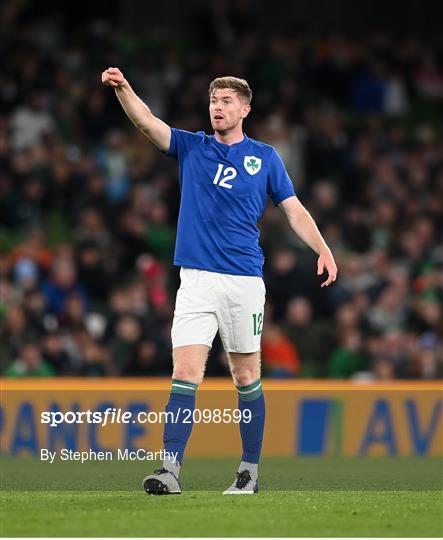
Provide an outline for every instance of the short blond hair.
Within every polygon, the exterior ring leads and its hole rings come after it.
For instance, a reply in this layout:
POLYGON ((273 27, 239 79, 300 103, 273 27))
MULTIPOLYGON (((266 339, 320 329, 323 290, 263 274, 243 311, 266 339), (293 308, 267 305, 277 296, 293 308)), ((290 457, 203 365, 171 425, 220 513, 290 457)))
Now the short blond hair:
POLYGON ((252 92, 247 81, 243 79, 232 76, 225 76, 214 79, 210 84, 209 89, 209 96, 211 96, 215 90, 220 89, 230 89, 234 91, 241 97, 245 99, 248 104, 252 101, 252 92))

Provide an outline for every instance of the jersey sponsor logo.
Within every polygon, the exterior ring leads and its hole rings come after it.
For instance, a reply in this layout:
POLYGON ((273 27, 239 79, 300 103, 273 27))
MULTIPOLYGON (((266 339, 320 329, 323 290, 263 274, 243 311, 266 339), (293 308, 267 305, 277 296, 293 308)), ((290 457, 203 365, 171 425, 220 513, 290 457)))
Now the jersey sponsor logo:
POLYGON ((245 156, 244 159, 244 166, 246 170, 250 175, 254 175, 258 173, 260 171, 262 163, 262 159, 255 156, 245 156))

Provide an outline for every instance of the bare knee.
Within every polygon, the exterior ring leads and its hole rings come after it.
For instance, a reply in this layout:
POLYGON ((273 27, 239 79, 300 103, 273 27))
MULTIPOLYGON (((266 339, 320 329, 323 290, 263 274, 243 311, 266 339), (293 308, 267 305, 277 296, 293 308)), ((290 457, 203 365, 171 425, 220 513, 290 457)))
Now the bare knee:
POLYGON ((174 379, 186 382, 191 382, 195 384, 200 384, 203 379, 203 369, 194 368, 191 366, 185 365, 181 362, 174 365, 172 378, 174 379))
POLYGON ((185 346, 174 349, 173 354, 173 379, 200 384, 203 380, 206 361, 208 353, 209 347, 196 345, 197 346, 185 346))
POLYGON ((230 353, 229 355, 231 372, 235 386, 248 386, 260 378, 260 358, 259 353, 246 354, 240 353, 230 353))
POLYGON ((258 376, 254 374, 253 370, 243 369, 235 370, 232 374, 235 386, 247 386, 251 384, 258 379, 258 376))

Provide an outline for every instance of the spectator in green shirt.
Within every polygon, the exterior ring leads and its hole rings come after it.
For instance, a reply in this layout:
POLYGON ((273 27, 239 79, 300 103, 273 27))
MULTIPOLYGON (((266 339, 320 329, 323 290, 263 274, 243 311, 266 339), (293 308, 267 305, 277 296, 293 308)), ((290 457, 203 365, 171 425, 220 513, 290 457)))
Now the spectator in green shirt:
POLYGON ((364 356, 361 352, 361 334, 356 330, 350 330, 341 338, 341 344, 332 354, 329 360, 328 369, 329 378, 346 379, 350 377, 355 373, 365 368, 365 360, 364 356))
POLYGON ((29 343, 25 343, 20 349, 18 357, 4 372, 4 376, 9 378, 30 377, 51 377, 57 375, 53 368, 42 359, 40 347, 34 342, 29 343))

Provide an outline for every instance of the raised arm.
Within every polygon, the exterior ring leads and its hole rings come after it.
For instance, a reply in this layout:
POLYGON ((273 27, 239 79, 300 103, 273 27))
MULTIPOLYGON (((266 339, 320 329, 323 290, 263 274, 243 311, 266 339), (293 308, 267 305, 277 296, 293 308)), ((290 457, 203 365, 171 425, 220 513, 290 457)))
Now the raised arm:
POLYGON ((102 83, 106 85, 114 88, 116 95, 126 114, 137 128, 156 146, 163 151, 168 151, 170 147, 171 137, 171 128, 164 122, 155 116, 148 107, 135 93, 121 71, 118 68, 110 67, 102 73, 102 83))
POLYGON ((322 283, 321 287, 327 286, 336 280, 337 272, 337 267, 333 256, 330 250, 322 236, 315 222, 309 212, 304 207, 296 196, 291 196, 282 201, 280 205, 287 217, 288 221, 292 228, 301 239, 319 255, 317 266, 317 274, 321 275, 325 268, 328 273, 328 277, 326 281, 322 283))

